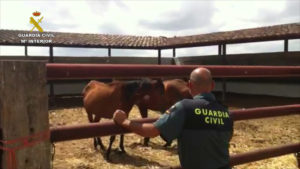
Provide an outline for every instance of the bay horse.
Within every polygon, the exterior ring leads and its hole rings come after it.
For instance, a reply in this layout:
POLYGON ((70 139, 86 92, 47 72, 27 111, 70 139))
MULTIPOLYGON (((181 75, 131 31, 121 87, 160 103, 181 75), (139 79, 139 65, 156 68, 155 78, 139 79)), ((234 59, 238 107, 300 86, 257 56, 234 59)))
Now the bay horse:
MULTIPOLYGON (((192 95, 191 95, 186 81, 181 79, 172 79, 170 80, 165 80, 163 81, 164 89, 164 95, 161 95, 158 91, 154 91, 148 95, 144 96, 144 97, 137 105, 140 111, 142 117, 145 118, 148 116, 148 109, 156 111, 161 111, 159 112, 163 113, 173 105, 177 102, 183 99, 192 99, 192 95)), ((148 147, 149 138, 145 138, 144 141, 144 145, 148 147)), ((166 147, 171 145, 171 143, 166 143, 164 146, 166 147)))
MULTIPOLYGON (((164 91, 164 86, 161 79, 156 80, 142 79, 144 80, 128 81, 114 81, 110 83, 104 83, 93 80, 88 83, 84 88, 82 93, 83 95, 83 104, 88 116, 89 123, 94 123, 99 122, 102 118, 106 118, 111 119, 116 109, 120 109, 127 113, 127 117, 134 104, 141 100, 145 95, 149 95, 153 92, 158 92, 162 96, 164 91)), ((102 150, 106 150, 105 149, 100 137, 94 137, 94 146, 96 150, 98 144, 102 150)), ((115 139, 115 135, 110 137, 110 141, 109 146, 106 152, 106 159, 109 160, 109 153, 110 155, 112 145, 115 139)), ((123 144, 124 140, 124 136, 122 133, 120 136, 120 146, 121 152, 125 152, 124 146, 123 144)))

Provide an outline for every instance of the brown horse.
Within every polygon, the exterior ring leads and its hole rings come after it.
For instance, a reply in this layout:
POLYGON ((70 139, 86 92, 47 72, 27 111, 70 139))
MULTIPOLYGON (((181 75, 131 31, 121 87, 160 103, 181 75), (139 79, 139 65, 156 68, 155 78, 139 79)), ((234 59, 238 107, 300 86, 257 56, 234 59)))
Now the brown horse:
MULTIPOLYGON (((189 91, 189 89, 186 81, 179 79, 174 79, 170 80, 167 80, 163 81, 165 92, 164 90, 164 95, 161 95, 158 91, 154 91, 148 95, 145 96, 142 101, 140 101, 137 105, 140 111, 142 117, 144 118, 148 116, 148 112, 147 110, 149 109, 162 112, 163 113, 173 105, 177 102, 183 99, 191 99, 192 97, 189 91)), ((149 141, 149 138, 145 138, 144 141, 144 145, 147 146, 149 141)), ((166 143, 165 146, 168 146, 172 143, 166 143)))
MULTIPOLYGON (((164 93, 163 84, 161 80, 146 80, 130 81, 125 82, 123 81, 114 81, 108 84, 96 81, 91 81, 87 84, 83 90, 83 104, 86 111, 88 115, 89 122, 94 123, 98 122, 103 118, 107 118, 111 119, 115 110, 120 109, 124 111, 128 114, 134 105, 146 95, 148 95, 154 91, 159 91, 160 95, 164 93)), ((98 144, 103 151, 105 149, 100 137, 96 137, 94 140, 94 145, 96 149, 98 144)), ((111 149, 111 147, 115 139, 115 136, 111 136, 109 146, 107 150, 106 155, 107 160, 109 160, 109 156, 111 149)), ((123 143, 124 139, 123 133, 120 137, 120 144, 119 146, 122 152, 126 152, 125 151, 123 143)))

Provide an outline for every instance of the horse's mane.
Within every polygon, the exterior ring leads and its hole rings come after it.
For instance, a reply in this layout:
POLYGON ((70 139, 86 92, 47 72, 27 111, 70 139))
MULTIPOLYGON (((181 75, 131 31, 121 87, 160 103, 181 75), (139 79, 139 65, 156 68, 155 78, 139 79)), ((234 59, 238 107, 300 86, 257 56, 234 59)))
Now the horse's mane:
POLYGON ((132 99, 132 98, 138 89, 141 87, 149 84, 149 87, 151 87, 151 84, 149 79, 143 79, 141 80, 136 80, 128 81, 124 82, 123 86, 124 90, 123 89, 125 99, 129 99, 128 100, 132 99))

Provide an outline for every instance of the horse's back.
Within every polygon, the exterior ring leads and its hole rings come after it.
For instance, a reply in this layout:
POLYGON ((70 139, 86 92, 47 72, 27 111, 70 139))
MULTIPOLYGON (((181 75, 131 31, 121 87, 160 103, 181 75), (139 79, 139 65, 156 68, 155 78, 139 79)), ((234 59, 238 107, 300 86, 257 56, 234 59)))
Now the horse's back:
POLYGON ((85 88, 83 94, 84 94, 83 103, 84 101, 84 106, 87 112, 90 113, 100 115, 102 116, 100 117, 111 118, 111 114, 117 109, 120 104, 122 91, 121 90, 121 84, 117 83, 110 83, 108 84, 100 82, 95 81, 91 81, 85 88))
POLYGON ((165 96, 169 103, 170 104, 172 105, 173 104, 176 102, 185 98, 192 98, 191 93, 190 95, 189 89, 186 82, 184 80, 178 79, 174 79, 172 80, 166 80, 168 81, 164 82, 165 86, 165 96))

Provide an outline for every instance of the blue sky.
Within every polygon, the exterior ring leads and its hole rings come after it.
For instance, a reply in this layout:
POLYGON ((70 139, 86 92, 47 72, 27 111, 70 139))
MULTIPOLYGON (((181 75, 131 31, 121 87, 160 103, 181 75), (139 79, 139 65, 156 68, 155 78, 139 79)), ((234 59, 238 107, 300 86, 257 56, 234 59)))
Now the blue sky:
MULTIPOLYGON (((0 0, 0 29, 30 30, 32 26, 29 22, 29 18, 32 14, 36 10, 41 12, 44 19, 40 25, 47 31, 65 32, 88 33, 115 34, 150 36, 167 36, 167 37, 199 34, 215 32, 282 24, 300 22, 300 0, 242 0, 238 1, 230 0, 221 0, 217 1, 207 0, 164 0, 156 0, 152 1, 148 0, 141 1, 133 0, 118 0, 100 1, 92 0, 88 1, 72 0, 57 1, 53 0, 49 1, 45 0, 38 1, 6 0, 0 0)), ((276 41, 274 42, 245 44, 241 45, 228 45, 228 53, 274 52, 283 50, 283 41, 276 41)), ((64 55, 103 56, 107 55, 107 50, 103 49, 70 49, 54 48, 54 55, 64 55)), ((191 55, 202 55, 217 54, 217 46, 193 48, 178 49, 176 54, 180 56, 191 55)), ((158 52, 150 50, 112 50, 112 56, 127 56, 131 55, 138 56, 156 56, 158 52)), ((24 47, 10 47, 2 46, 0 49, 0 55, 24 55, 24 47)), ((29 47, 29 55, 48 55, 48 48, 29 47)), ((290 42, 290 50, 300 50, 300 40, 294 40, 290 42)), ((171 50, 163 50, 163 56, 171 56, 171 50)))

